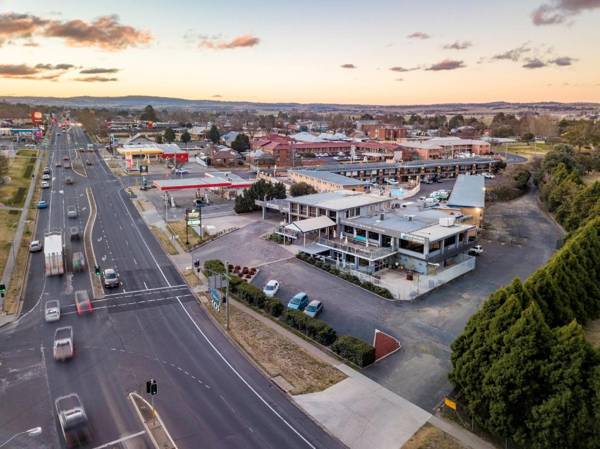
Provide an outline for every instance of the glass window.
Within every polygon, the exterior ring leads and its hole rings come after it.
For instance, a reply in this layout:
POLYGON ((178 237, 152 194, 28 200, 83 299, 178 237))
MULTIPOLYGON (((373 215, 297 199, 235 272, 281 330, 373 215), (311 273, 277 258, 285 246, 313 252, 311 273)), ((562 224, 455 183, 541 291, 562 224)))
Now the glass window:
POLYGON ((401 239, 400 242, 400 247, 407 250, 420 253, 423 254, 424 252, 424 245, 420 243, 415 242, 401 239))

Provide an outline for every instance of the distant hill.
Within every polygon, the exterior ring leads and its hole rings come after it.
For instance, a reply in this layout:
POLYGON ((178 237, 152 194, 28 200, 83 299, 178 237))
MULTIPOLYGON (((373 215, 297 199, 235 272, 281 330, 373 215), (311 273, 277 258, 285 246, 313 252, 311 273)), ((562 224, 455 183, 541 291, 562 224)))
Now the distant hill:
POLYGON ((203 111, 233 111, 238 110, 261 111, 274 111, 301 110, 317 112, 372 112, 425 113, 473 113, 488 114, 502 111, 509 112, 513 111, 564 112, 600 112, 600 103, 571 103, 549 102, 515 103, 501 101, 482 103, 457 103, 418 105, 396 105, 390 106, 361 104, 301 103, 264 103, 239 101, 198 100, 153 96, 133 96, 107 97, 79 96, 75 97, 0 96, 0 101, 13 104, 20 103, 35 105, 56 106, 70 108, 80 108, 85 107, 119 109, 141 109, 149 104, 158 109, 173 108, 203 111))

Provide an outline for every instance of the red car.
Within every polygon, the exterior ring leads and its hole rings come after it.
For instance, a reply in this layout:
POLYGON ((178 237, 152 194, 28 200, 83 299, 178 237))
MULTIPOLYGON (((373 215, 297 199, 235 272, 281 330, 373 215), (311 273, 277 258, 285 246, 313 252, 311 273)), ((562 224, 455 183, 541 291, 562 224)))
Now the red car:
POLYGON ((78 315, 82 315, 84 313, 91 313, 93 310, 93 306, 88 294, 86 290, 75 291, 75 302, 76 310, 78 315))

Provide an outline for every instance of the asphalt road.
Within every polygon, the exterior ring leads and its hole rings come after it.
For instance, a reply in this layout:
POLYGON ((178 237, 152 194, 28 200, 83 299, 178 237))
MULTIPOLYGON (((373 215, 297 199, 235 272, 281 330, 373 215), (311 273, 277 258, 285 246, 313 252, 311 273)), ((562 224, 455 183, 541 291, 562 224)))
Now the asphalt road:
MULTIPOLYGON (((154 403, 179 448, 344 448, 298 409, 231 344, 193 299, 191 293, 127 198, 119 182, 95 153, 85 153, 85 157, 93 158, 93 166, 85 168, 85 176, 69 173, 76 180, 72 186, 63 186, 66 169, 53 167, 53 188, 44 194, 51 207, 41 211, 37 231, 39 239, 47 229, 64 228, 69 222, 63 208, 75 202, 79 207, 82 226, 90 210, 84 193, 86 185, 91 187, 99 213, 93 231, 93 251, 102 268, 115 267, 124 283, 94 302, 94 314, 79 317, 74 313, 73 292, 80 289, 91 290, 88 272, 46 278, 43 274, 43 256, 33 255, 27 284, 24 314, 16 324, 0 329, 0 443, 19 431, 40 425, 45 429, 41 437, 14 439, 14 448, 55 448, 64 446, 52 406, 55 397, 73 392, 79 393, 89 417, 93 440, 87 447, 92 448, 138 433, 143 429, 126 397, 130 391, 142 392, 148 378, 157 379, 159 392, 154 403), (54 329, 59 325, 72 325, 74 329, 76 356, 67 363, 53 362, 51 348, 54 329), (50 324, 43 321, 43 302, 60 298, 63 315, 59 323, 50 324)), ((80 129, 74 128, 67 133, 51 134, 50 157, 53 162, 67 154, 72 159, 76 156, 73 149, 89 142, 80 129)), ((140 436, 109 447, 134 449, 151 447, 146 437, 140 436)))

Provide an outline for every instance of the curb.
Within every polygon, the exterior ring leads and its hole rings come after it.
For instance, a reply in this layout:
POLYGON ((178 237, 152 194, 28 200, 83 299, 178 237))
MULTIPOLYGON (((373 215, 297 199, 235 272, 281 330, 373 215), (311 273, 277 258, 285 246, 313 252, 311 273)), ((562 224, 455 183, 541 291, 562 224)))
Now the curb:
POLYGON ((146 432, 152 443, 156 449, 177 449, 177 447, 174 442, 174 441, 156 410, 156 408, 154 408, 142 397, 138 394, 134 392, 128 394, 128 396, 146 432), (163 445, 159 445, 143 417, 141 412, 138 406, 135 401, 134 397, 136 397, 140 400, 144 402, 147 406, 153 410, 155 418, 157 419, 162 429, 165 433, 168 439, 169 439, 170 447, 163 445))
POLYGON ((96 296, 97 290, 96 280, 92 274, 91 269, 92 262, 95 267, 97 263, 92 241, 93 227, 94 227, 97 214, 97 209, 93 194, 90 187, 86 187, 86 193, 90 209, 90 213, 84 229, 84 249, 88 263, 87 268, 94 299, 101 298, 104 296, 103 290, 96 296), (89 251, 88 248, 88 242, 89 244, 89 251), (90 250, 91 252, 91 258, 90 255, 90 250))

